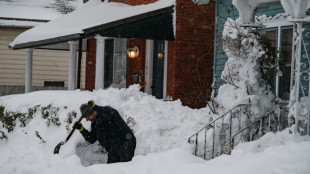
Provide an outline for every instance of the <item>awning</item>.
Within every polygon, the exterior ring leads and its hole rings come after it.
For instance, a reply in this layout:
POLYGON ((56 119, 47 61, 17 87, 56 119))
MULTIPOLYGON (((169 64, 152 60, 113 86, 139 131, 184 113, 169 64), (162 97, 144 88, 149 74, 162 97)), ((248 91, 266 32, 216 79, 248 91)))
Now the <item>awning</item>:
POLYGON ((10 48, 15 49, 32 48, 40 46, 49 45, 74 40, 81 38, 89 38, 99 34, 108 37, 133 38, 160 40, 174 40, 175 22, 174 8, 175 4, 175 0, 160 0, 151 4, 135 6, 131 6, 121 3, 105 2, 101 2, 101 0, 93 0, 88 2, 76 10, 68 14, 42 25, 38 26, 26 31, 18 36, 9 46, 10 48))

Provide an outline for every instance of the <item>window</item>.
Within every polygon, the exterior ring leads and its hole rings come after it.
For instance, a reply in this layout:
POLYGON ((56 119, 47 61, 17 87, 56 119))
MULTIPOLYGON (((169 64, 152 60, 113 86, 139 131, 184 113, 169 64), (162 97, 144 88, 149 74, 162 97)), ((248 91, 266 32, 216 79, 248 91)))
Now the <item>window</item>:
POLYGON ((293 32, 292 27, 282 27, 278 26, 280 27, 266 29, 265 31, 266 35, 271 41, 276 51, 274 52, 278 54, 276 57, 281 58, 276 61, 282 61, 285 65, 284 71, 282 71, 282 76, 280 77, 275 77, 275 82, 276 94, 283 100, 289 100, 290 94, 290 87, 291 71, 292 49, 292 42, 293 32))
POLYGON ((64 81, 44 81, 44 87, 64 87, 64 81))
POLYGON ((119 88, 125 88, 126 86, 126 71, 127 63, 126 65, 127 53, 127 39, 121 38, 115 38, 113 39, 106 39, 105 42, 104 73, 104 88, 112 87, 119 88))

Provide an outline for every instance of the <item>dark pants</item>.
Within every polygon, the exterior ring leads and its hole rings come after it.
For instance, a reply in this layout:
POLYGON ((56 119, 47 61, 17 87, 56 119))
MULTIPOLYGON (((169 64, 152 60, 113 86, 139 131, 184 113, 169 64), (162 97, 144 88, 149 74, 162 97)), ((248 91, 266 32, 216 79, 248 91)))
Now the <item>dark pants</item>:
POLYGON ((125 141, 123 145, 121 147, 117 152, 109 152, 108 155, 108 159, 107 163, 127 162, 132 160, 132 158, 133 158, 136 145, 136 140, 137 139, 133 138, 130 140, 125 141))

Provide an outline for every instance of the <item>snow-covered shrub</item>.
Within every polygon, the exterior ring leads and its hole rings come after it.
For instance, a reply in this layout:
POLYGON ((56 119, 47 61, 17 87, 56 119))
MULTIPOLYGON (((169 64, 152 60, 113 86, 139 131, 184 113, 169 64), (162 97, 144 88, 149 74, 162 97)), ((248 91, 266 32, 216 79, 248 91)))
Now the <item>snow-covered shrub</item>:
MULTIPOLYGON (((11 132, 15 129, 16 126, 22 127, 26 127, 29 122, 33 119, 35 114, 38 114, 42 116, 42 118, 46 120, 46 124, 48 127, 52 125, 60 126, 61 125, 58 114, 59 108, 57 107, 52 107, 51 105, 45 106, 35 105, 37 106, 30 107, 27 112, 22 112, 6 111, 4 106, 0 106, 0 140, 7 139, 8 139, 7 134, 11 132)), ((68 113, 68 120, 71 115, 76 116, 76 113, 73 111, 68 113)), ((72 122, 68 124, 70 124, 73 122, 71 121, 72 122)))
POLYGON ((77 114, 75 111, 72 111, 68 113, 67 116, 66 121, 65 119, 66 124, 66 128, 68 132, 68 134, 71 130, 70 124, 72 123, 75 118, 76 118, 77 114))
POLYGON ((5 107, 1 106, 0 107, 0 126, 1 124, 0 131, 0 140, 5 139, 7 139, 7 135, 6 134, 13 131, 17 123, 18 125, 19 123, 20 127, 25 127, 28 121, 28 120, 32 118, 32 115, 30 114, 28 115, 24 113, 14 112, 9 112, 5 111, 5 107))
POLYGON ((276 72, 274 64, 275 54, 270 45, 269 39, 258 32, 253 31, 247 28, 240 26, 239 20, 235 21, 231 19, 228 19, 225 24, 223 34, 223 47, 228 58, 221 76, 223 80, 228 83, 220 87, 218 94, 217 101, 226 109, 228 109, 239 104, 251 104, 251 110, 254 115, 263 116, 261 115, 269 110, 273 105, 274 98, 269 81, 272 81, 269 78, 276 72))

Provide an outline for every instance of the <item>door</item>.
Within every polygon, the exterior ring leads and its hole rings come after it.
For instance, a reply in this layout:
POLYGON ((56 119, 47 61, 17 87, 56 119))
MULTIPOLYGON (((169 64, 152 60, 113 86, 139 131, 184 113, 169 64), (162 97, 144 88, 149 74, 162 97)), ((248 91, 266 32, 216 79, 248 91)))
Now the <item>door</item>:
POLYGON ((104 68, 104 88, 108 88, 113 82, 113 64, 114 44, 114 40, 112 39, 108 39, 106 40, 105 41, 105 51, 104 68))
POLYGON ((165 52, 164 54, 165 48, 165 41, 159 40, 154 40, 153 62, 153 72, 152 91, 152 95, 159 99, 162 99, 163 97, 163 93, 164 75, 164 62, 165 56, 164 58, 165 52))

